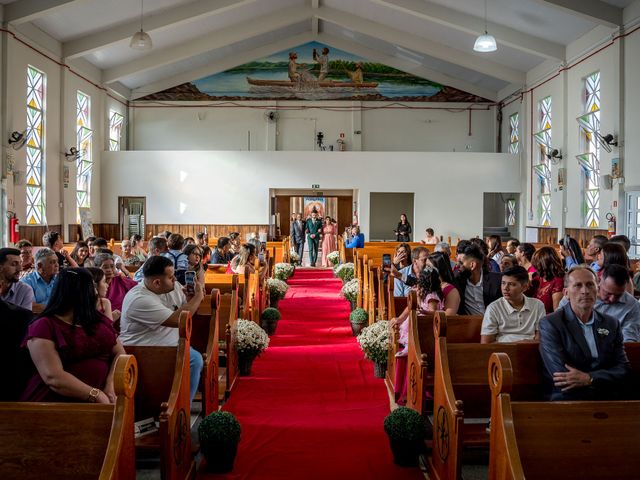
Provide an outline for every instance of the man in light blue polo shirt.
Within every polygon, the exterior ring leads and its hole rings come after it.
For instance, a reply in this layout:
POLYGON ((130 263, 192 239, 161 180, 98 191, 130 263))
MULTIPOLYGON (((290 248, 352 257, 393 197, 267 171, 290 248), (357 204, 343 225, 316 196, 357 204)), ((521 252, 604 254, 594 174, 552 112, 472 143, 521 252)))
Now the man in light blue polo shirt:
POLYGON ((411 250, 411 257, 412 263, 406 267, 399 270, 392 268, 392 276, 394 276, 394 297, 406 297, 413 286, 417 284, 417 280, 424 269, 429 255, 429 250, 425 247, 417 247, 411 250))
POLYGON ((35 255, 36 270, 22 278, 20 281, 30 286, 34 293, 34 302, 40 304, 46 305, 52 292, 56 277, 59 270, 59 266, 58 259, 54 251, 48 248, 41 248, 35 255))

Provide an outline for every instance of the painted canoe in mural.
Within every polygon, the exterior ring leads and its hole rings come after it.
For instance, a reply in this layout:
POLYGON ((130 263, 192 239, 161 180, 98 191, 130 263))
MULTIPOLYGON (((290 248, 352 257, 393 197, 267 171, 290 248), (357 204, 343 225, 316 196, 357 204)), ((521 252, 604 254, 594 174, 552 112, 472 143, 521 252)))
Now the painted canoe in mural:
MULTIPOLYGON (((356 88, 360 89, 365 88, 375 88, 378 86, 378 82, 364 82, 360 83, 333 81, 321 81, 316 84, 323 88, 356 88)), ((293 87, 295 87, 297 83, 287 80, 263 80, 246 77, 248 83, 252 85, 261 86, 293 87)))

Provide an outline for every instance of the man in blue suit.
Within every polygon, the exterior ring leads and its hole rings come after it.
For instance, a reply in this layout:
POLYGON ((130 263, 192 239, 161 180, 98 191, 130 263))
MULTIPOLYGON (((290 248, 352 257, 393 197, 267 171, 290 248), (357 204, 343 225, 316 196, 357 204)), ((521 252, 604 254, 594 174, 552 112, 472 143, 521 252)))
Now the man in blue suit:
POLYGON ((595 400, 620 398, 628 387, 627 382, 630 371, 630 365, 625 352, 620 324, 616 319, 599 313, 594 310, 597 294, 597 276, 588 266, 576 266, 569 271, 565 278, 565 294, 570 301, 566 306, 543 318, 540 323, 540 351, 544 365, 545 387, 550 400, 595 400))
POLYGON ((305 237, 305 225, 302 220, 302 215, 299 213, 295 215, 295 219, 291 222, 290 231, 292 245, 299 257, 297 264, 302 266, 302 258, 304 249, 305 237))

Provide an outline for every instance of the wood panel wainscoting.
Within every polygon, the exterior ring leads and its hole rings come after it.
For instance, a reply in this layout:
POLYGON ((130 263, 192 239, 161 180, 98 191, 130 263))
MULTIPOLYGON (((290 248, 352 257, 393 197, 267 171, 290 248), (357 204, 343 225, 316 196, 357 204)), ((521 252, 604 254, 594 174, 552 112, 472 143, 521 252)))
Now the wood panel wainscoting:
POLYGON ((259 233, 264 232, 269 233, 269 225, 265 224, 224 225, 186 224, 147 224, 145 227, 145 238, 149 239, 158 234, 164 231, 169 231, 173 233, 179 233, 185 237, 195 237, 198 232, 202 232, 207 228, 209 238, 216 238, 222 236, 226 236, 232 232, 239 232, 243 243, 248 235, 257 232, 259 233))
MULTIPOLYGON (((35 246, 41 246, 44 233, 48 231, 56 231, 62 233, 62 225, 52 225, 26 226, 20 225, 19 228, 20 239, 25 239, 31 242, 35 246)), ((63 237, 63 241, 71 241, 67 239, 63 237)))
POLYGON ((571 237, 577 240, 578 244, 584 249, 589 243, 592 237, 596 235, 603 235, 607 237, 609 232, 605 229, 599 229, 577 228, 565 228, 565 233, 571 237))
MULTIPOLYGON (((94 236, 104 238, 108 240, 112 239, 119 239, 120 233, 120 227, 118 224, 106 223, 94 223, 93 228, 94 236)), ((77 224, 69 224, 69 230, 68 235, 65 240, 70 243, 78 241, 82 239, 84 240, 82 235, 81 226, 77 224)))
POLYGON ((552 245, 558 243, 558 229, 555 227, 537 227, 538 233, 538 243, 542 243, 552 245))

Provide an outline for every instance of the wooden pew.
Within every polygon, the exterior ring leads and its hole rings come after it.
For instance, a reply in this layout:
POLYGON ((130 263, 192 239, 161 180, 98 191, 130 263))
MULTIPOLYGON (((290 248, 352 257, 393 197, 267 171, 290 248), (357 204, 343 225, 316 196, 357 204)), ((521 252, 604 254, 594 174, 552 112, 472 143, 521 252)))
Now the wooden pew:
POLYGON ((52 480, 73 479, 134 480, 136 476, 134 450, 134 396, 137 380, 137 361, 132 355, 122 355, 116 360, 114 386, 117 399, 115 405, 84 403, 0 402, 0 479, 39 480, 45 478, 52 480))
POLYGON ((228 369, 229 365, 228 344, 231 331, 231 327, 237 319, 238 305, 238 285, 237 276, 233 288, 230 292, 221 294, 217 310, 218 322, 217 330, 222 337, 219 340, 218 361, 218 384, 219 400, 222 401, 229 395, 231 383, 229 381, 228 376, 234 377, 237 370, 237 362, 231 366, 232 370, 228 369), (234 372, 233 367, 236 367, 234 372))
POLYGON ((542 375, 542 362, 538 351, 539 343, 497 343, 484 345, 475 343, 452 343, 448 341, 449 319, 443 312, 437 312, 434 316, 434 329, 435 337, 433 447, 431 456, 428 460, 428 471, 431 479, 461 479, 461 459, 463 448, 467 446, 478 447, 489 447, 489 434, 486 430, 486 419, 490 417, 491 407, 491 398, 486 368, 490 357, 494 352, 506 352, 514 359, 514 370, 517 374, 518 382, 514 386, 514 393, 517 398, 523 398, 539 402, 543 400, 542 375), (465 419, 481 419, 475 424, 465 423, 465 419))
POLYGON ((489 479, 496 480, 562 480, 571 478, 582 479, 637 479, 640 471, 640 457, 637 452, 640 441, 640 401, 539 402, 513 401, 511 393, 520 375, 514 367, 507 353, 493 353, 490 358, 489 371, 492 401, 489 479))
POLYGON ((238 293, 238 287, 231 292, 230 300, 228 320, 224 330, 226 343, 225 350, 226 359, 225 398, 228 398, 234 386, 239 374, 238 361, 238 356, 236 348, 236 326, 238 318, 238 310, 239 306, 238 293))
POLYGON ((219 290, 214 289, 210 295, 206 295, 196 313, 192 318, 192 326, 191 345, 203 356, 203 367, 201 379, 202 409, 206 415, 219 409, 219 308, 221 299, 219 290))
POLYGON ((159 431, 142 436, 135 440, 135 450, 137 455, 159 455, 161 464, 161 476, 163 480, 182 480, 192 478, 195 470, 195 464, 191 446, 191 435, 189 387, 190 355, 189 351, 192 322, 190 312, 182 311, 179 321, 179 341, 177 347, 125 346, 125 350, 136 357, 139 367, 139 375, 138 386, 135 397, 135 417, 137 421, 153 417, 159 424, 159 431))

